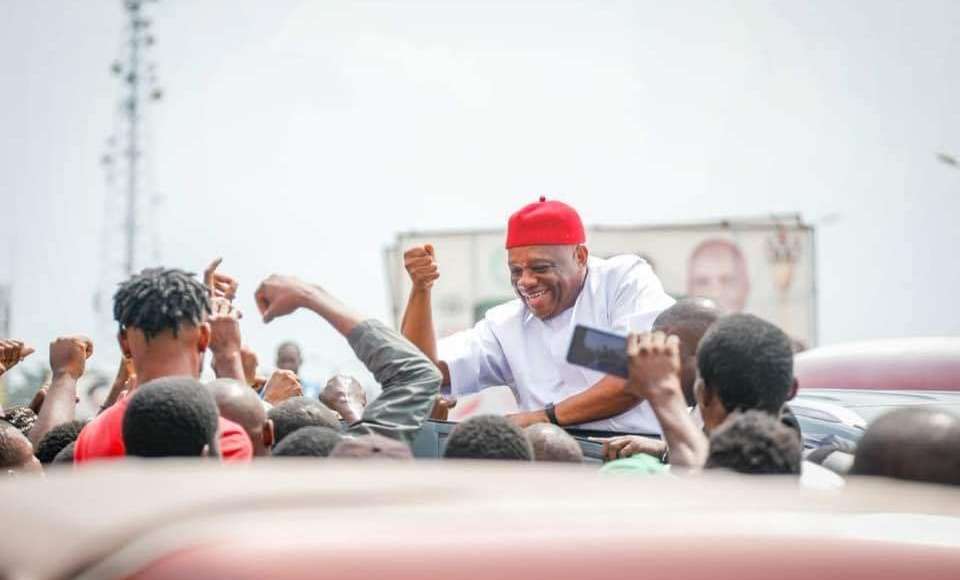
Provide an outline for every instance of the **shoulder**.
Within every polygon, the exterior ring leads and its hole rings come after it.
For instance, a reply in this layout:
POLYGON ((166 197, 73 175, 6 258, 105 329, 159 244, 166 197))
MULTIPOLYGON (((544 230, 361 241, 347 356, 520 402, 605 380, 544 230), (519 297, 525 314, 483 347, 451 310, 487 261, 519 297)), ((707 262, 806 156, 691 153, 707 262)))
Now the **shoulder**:
POLYGON ((589 270, 596 273, 598 277, 609 283, 617 284, 641 280, 646 280, 655 276, 652 269, 645 260, 635 255, 617 255, 607 258, 599 258, 591 257, 588 263, 589 270))

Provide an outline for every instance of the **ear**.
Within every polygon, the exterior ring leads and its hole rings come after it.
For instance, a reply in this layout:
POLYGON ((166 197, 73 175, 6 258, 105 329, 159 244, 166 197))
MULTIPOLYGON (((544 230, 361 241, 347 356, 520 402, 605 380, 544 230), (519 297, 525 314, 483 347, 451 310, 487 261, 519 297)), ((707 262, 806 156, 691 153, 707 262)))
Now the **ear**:
POLYGON ((126 329, 122 329, 118 331, 117 338, 122 354, 125 358, 131 358, 131 353, 126 329))
POLYGON ((208 347, 210 339, 210 327, 208 322, 202 322, 198 328, 198 351, 202 353, 206 351, 208 347))
POLYGON ((267 419, 263 427, 263 435, 262 435, 264 447, 268 449, 272 448, 274 444, 275 440, 275 434, 273 421, 271 419, 267 419))
POLYGON ((799 384, 798 379, 794 378, 792 384, 788 393, 787 400, 792 400, 797 394, 799 388, 799 384))
POLYGON ((587 263, 589 255, 589 252, 586 246, 581 244, 576 247, 575 252, 575 258, 579 266, 585 266, 587 263))

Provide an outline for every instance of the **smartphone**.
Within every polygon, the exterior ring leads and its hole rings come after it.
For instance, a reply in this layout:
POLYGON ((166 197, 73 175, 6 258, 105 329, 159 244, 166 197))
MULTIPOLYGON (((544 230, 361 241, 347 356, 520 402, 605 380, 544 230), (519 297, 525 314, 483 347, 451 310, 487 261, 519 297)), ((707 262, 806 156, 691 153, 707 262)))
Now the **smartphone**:
POLYGON ((627 378, 628 374, 626 351, 626 336, 582 325, 576 325, 567 355, 567 362, 610 375, 627 378))

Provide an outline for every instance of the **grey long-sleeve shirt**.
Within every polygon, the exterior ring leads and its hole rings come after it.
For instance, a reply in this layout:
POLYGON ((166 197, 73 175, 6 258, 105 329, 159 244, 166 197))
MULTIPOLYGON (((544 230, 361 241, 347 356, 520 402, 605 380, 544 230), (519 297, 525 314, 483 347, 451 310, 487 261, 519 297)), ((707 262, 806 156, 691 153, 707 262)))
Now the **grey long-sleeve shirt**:
POLYGON ((382 387, 382 393, 365 408, 362 419, 347 428, 347 433, 351 435, 378 434, 411 443, 430 414, 442 382, 442 375, 435 365, 416 347, 401 335, 377 320, 369 319, 356 326, 347 338, 350 346, 382 387))

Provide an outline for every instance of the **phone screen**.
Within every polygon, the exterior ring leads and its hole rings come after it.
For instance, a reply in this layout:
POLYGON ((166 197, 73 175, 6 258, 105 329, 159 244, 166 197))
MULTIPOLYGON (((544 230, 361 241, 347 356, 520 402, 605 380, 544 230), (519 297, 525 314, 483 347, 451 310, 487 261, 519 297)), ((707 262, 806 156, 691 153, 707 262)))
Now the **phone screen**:
POLYGON ((581 325, 576 325, 567 356, 567 361, 572 364, 589 368, 599 372, 624 378, 628 377, 626 350, 626 337, 618 334, 581 325))

